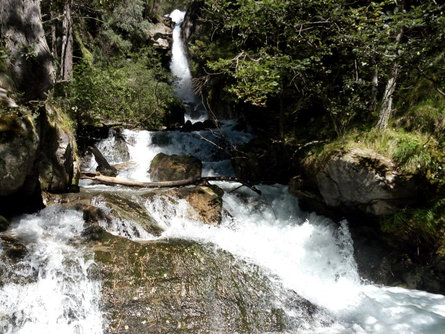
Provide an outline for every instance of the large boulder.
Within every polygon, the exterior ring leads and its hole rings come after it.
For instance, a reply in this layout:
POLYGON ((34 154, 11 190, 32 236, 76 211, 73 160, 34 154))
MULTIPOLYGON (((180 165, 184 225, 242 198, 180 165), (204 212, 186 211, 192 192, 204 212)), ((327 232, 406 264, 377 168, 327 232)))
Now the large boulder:
POLYGON ((5 61, 6 68, 17 89, 23 93, 22 99, 28 101, 32 100, 45 99, 45 94, 55 81, 55 70, 53 62, 53 58, 47 43, 41 19, 40 1, 34 1, 3 0, 0 15, 0 33, 2 37, 2 43, 8 52, 8 56, 5 61))
POLYGON ((165 181, 192 180, 196 180, 201 177, 202 167, 202 162, 198 159, 189 155, 184 156, 182 155, 167 155, 163 153, 158 153, 151 162, 149 173, 152 181, 165 181))
POLYGON ((418 188, 413 176, 399 173, 395 165, 391 160, 372 150, 355 148, 348 151, 336 153, 316 175, 316 184, 325 203, 331 207, 347 207, 356 208, 372 215, 379 216, 395 213, 403 207, 416 201, 418 188))
POLYGON ((321 312, 318 308, 291 291, 287 291, 275 284, 256 267, 234 258, 229 254, 212 246, 183 240, 173 240, 139 243, 103 232, 101 239, 92 243, 99 273, 103 280, 102 293, 104 310, 108 316, 109 326, 105 329, 105 333, 252 333, 295 331, 301 326, 309 326, 321 312))
POLYGON ((0 115, 0 196, 5 196, 10 195, 18 191, 25 184, 25 180, 33 174, 33 168, 37 155, 39 143, 39 137, 35 123, 32 117, 28 115, 15 114, 0 115))

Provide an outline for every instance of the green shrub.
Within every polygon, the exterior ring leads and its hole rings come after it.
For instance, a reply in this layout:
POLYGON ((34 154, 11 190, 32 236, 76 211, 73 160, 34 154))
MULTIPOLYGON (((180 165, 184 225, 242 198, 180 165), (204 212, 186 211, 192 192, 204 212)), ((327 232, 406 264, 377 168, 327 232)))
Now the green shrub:
POLYGON ((429 252, 439 245, 440 237, 441 239, 445 225, 445 197, 434 202, 426 208, 414 209, 406 209, 383 219, 380 224, 381 229, 386 235, 389 242, 395 246, 410 247, 414 247, 417 253, 424 252, 429 252))
POLYGON ((161 126, 171 107, 177 103, 172 93, 172 89, 166 73, 161 67, 150 66, 148 57, 141 55, 128 59, 122 59, 112 60, 109 65, 92 66, 85 62, 78 64, 75 68, 74 80, 65 88, 65 98, 60 100, 71 112, 78 122, 92 124, 105 121, 118 122, 130 126, 138 125, 148 128, 157 128, 161 126))

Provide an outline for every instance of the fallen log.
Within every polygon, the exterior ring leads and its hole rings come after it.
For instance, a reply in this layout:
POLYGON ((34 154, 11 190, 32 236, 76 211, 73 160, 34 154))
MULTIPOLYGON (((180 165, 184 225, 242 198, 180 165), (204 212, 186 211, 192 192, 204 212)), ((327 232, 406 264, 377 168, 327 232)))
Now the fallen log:
POLYGON ((145 188, 156 188, 177 187, 195 184, 199 184, 208 181, 216 181, 235 182, 240 183, 260 195, 261 195, 261 191, 253 186, 233 177, 212 177, 190 178, 182 180, 169 181, 147 182, 142 182, 125 179, 121 178, 106 176, 98 172, 82 172, 80 179, 89 179, 95 181, 99 183, 110 185, 120 185, 132 187, 145 188))

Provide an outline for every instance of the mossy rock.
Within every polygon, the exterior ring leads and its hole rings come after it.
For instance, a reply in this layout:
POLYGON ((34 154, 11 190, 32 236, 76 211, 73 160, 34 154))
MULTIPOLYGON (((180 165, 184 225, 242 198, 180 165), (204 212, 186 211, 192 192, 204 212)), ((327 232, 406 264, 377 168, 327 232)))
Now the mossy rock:
POLYGON ((189 241, 179 240, 169 240, 145 243, 139 243, 123 238, 104 233, 102 239, 92 245, 100 274, 103 280, 103 305, 110 322, 104 333, 250 333, 281 332, 285 330, 294 330, 303 324, 310 324, 320 310, 291 291, 281 291, 254 266, 234 258, 228 253, 221 250, 215 250, 212 245, 204 245, 189 241), (286 306, 300 316, 293 318, 283 311, 286 306), (285 296, 282 300, 278 295, 285 296))
POLYGON ((201 178, 202 166, 202 162, 198 159, 189 155, 167 155, 163 153, 158 153, 151 162, 149 173, 152 181, 171 181, 191 179, 195 180, 201 178))

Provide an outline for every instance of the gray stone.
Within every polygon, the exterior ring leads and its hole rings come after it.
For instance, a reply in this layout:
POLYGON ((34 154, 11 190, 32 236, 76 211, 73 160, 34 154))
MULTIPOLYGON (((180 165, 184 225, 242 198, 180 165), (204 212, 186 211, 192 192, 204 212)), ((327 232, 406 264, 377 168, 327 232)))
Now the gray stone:
POLYGON ((166 50, 170 50, 171 45, 172 41, 172 28, 165 23, 161 22, 154 25, 148 30, 147 34, 147 38, 152 45, 156 48, 166 50))
POLYGON ((0 196, 6 196, 14 193, 22 187, 27 177, 32 174, 34 162, 36 158, 39 144, 39 138, 34 120, 29 116, 18 117, 18 115, 5 115, 0 118, 0 196))
POLYGON ((354 207, 373 215, 379 216, 394 213, 399 210, 401 205, 406 205, 415 200, 416 192, 416 186, 410 175, 402 175, 397 171, 394 163, 387 158, 369 149, 353 149, 347 152, 341 152, 331 158, 323 169, 316 174, 316 183, 320 193, 324 201, 328 206, 335 207, 341 206, 348 207, 354 207))

